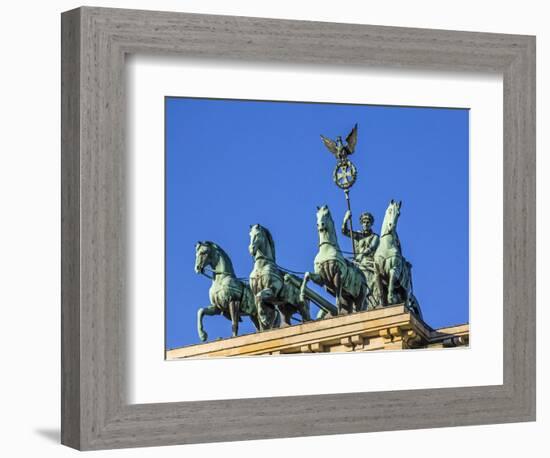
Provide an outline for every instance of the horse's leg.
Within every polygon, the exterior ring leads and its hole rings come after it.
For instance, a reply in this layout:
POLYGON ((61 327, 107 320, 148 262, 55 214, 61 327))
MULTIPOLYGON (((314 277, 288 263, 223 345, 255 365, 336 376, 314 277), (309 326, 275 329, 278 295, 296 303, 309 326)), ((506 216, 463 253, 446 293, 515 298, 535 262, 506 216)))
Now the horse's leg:
POLYGON ((230 301, 228 305, 231 319, 232 323, 232 336, 235 337, 238 335, 239 320, 240 316, 240 311, 239 307, 240 303, 237 301, 230 301))
POLYGON ((366 283, 363 288, 362 301, 361 309, 359 310, 363 310, 365 311, 370 309, 371 290, 367 283, 366 283))
POLYGON ((214 305, 210 305, 206 307, 199 308, 197 315, 197 325, 199 337, 203 342, 207 340, 208 334, 204 331, 203 324, 203 316, 205 315, 209 316, 213 316, 221 314, 221 310, 214 305))
POLYGON ((248 316, 254 326, 256 331, 260 330, 259 324, 257 316, 257 309, 253 297, 250 293, 251 291, 246 288, 239 305, 239 316, 248 316))
POLYGON ((396 291, 394 299, 396 302, 400 302, 404 303, 407 308, 409 306, 410 296, 410 279, 407 264, 404 258, 402 256, 396 260, 396 291))
POLYGON ((395 296, 394 292, 395 284, 395 273, 394 269, 390 269, 389 274, 387 296, 386 300, 388 305, 393 305, 395 301, 394 302, 395 296))
POLYGON ((277 328, 281 326, 281 315, 282 315, 278 308, 273 308, 272 319, 272 328, 277 328))
POLYGON ((306 272, 302 283, 300 288, 299 299, 301 308, 300 313, 302 314, 302 318, 306 321, 310 321, 311 317, 309 305, 309 301, 305 294, 308 281, 311 280, 319 286, 323 286, 324 284, 322 277, 318 274, 313 272, 306 272))
POLYGON ((299 288, 289 284, 288 295, 291 299, 291 300, 298 312, 301 316, 303 322, 310 321, 311 319, 309 305, 309 301, 307 298, 303 297, 301 293, 302 291, 301 287, 299 288))
POLYGON ((388 284, 387 301, 389 305, 393 305, 398 302, 396 293, 399 276, 399 263, 395 257, 388 260, 390 265, 388 271, 389 273, 388 284))
POLYGON ((280 324, 280 327, 286 327, 291 325, 292 310, 292 306, 289 304, 283 304, 278 307, 281 315, 282 316, 282 320, 280 324))
POLYGON ((303 280, 301 285, 300 288, 299 300, 303 302, 307 299, 306 298, 305 294, 306 288, 312 274, 309 272, 305 272, 303 280))
POLYGON ((400 282, 404 293, 404 302, 406 309, 410 309, 411 282, 410 281, 410 271, 407 265, 403 262, 400 282))
POLYGON ((257 312, 258 322, 260 327, 260 331, 262 331, 269 328, 269 321, 266 306, 261 296, 261 292, 255 296, 255 300, 257 312))
POLYGON ((316 316, 316 320, 324 319, 328 314, 329 316, 328 312, 323 309, 319 309, 319 310, 316 316))
POLYGON ((344 298, 342 297, 343 289, 342 275, 340 270, 336 269, 334 273, 333 280, 335 287, 336 304, 338 313, 338 315, 344 314, 343 312, 344 298))
POLYGON ((250 314, 249 317, 254 326, 256 330, 256 331, 260 331, 260 324, 256 314, 250 314))
POLYGON ((303 280, 300 289, 299 300, 303 302, 306 300, 305 291, 308 283, 312 274, 309 272, 305 272, 303 280))
POLYGON ((353 299, 352 304, 352 312, 356 312, 361 311, 368 309, 368 308, 365 303, 367 300, 368 291, 369 291, 366 281, 361 287, 358 296, 353 299))
POLYGON ((418 301, 414 295, 413 290, 413 282, 411 269, 411 265, 407 263, 406 265, 407 279, 407 304, 412 312, 416 314, 420 319, 423 319, 421 310, 418 301))
POLYGON ((322 277, 318 274, 314 272, 305 272, 303 280, 301 285, 300 294, 302 299, 300 300, 306 300, 305 294, 305 290, 309 281, 310 280, 320 286, 323 286, 324 284, 322 277))
POLYGON ((382 267, 377 260, 375 263, 374 283, 376 291, 374 293, 374 300, 377 306, 385 306, 385 297, 383 289, 381 271, 382 267))
POLYGON ((311 317, 310 310, 309 302, 310 301, 306 300, 305 301, 301 301, 299 304, 299 312, 302 318, 302 322, 311 321, 311 317))
POLYGON ((274 318, 276 311, 272 313, 268 313, 266 309, 270 307, 268 299, 273 298, 273 291, 268 288, 262 290, 256 294, 256 301, 258 314, 258 318, 261 330, 270 329, 274 326, 274 318))
POLYGON ((264 331, 265 329, 269 329, 268 317, 266 311, 265 305, 263 303, 260 298, 256 298, 257 314, 258 322, 260 331, 264 331))

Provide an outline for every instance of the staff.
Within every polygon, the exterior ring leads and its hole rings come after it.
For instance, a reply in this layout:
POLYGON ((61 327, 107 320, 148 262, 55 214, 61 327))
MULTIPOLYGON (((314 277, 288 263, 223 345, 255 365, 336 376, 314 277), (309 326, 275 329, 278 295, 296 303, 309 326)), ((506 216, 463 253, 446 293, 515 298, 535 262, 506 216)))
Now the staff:
MULTIPOLYGON (((333 180, 338 187, 344 191, 348 210, 351 214, 350 190, 357 178, 357 170, 354 164, 347 158, 354 152, 357 141, 357 137, 358 125, 356 124, 346 138, 346 144, 343 143, 341 135, 337 137, 336 142, 322 135, 320 136, 324 144, 331 153, 333 153, 337 160, 336 166, 333 172, 333 180)), ((350 227, 350 234, 352 242, 352 248, 354 259, 356 255, 352 220, 351 217, 349 221, 350 227)))
MULTIPOLYGON (((353 227, 352 222, 352 218, 350 217, 348 223, 349 221, 350 231, 350 236, 352 243, 352 250, 354 259, 356 259, 356 253, 354 235, 353 227)), ((351 206, 349 194, 349 189, 345 189, 344 191, 348 210, 351 216, 352 212, 351 211, 351 206)))

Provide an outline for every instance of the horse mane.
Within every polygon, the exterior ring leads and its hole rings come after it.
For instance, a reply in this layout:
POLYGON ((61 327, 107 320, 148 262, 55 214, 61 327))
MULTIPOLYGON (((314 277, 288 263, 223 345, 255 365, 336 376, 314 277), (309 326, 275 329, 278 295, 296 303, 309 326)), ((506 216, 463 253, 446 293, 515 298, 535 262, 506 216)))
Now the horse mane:
MULTIPOLYGON (((388 223, 388 215, 389 211, 393 204, 393 200, 388 206, 385 211, 384 216, 381 227, 380 236, 383 236, 390 232, 386 232, 388 223)), ((392 230, 392 231, 397 237, 397 220, 396 218, 395 224, 392 230)))
POLYGON ((336 227, 335 223, 329 208, 327 207, 329 206, 324 206, 323 208, 327 216, 327 221, 330 222, 331 228, 330 233, 332 234, 330 235, 334 237, 334 243, 335 243, 339 246, 337 234, 336 227))
POLYGON ((389 209, 390 207, 388 206, 385 211, 384 216, 381 227, 380 236, 382 236, 386 234, 386 230, 388 223, 388 215, 389 209))
POLYGON ((218 251, 218 252, 224 259, 227 268, 230 269, 230 273, 234 274, 234 269, 231 258, 229 256, 222 247, 215 243, 216 242, 208 241, 203 242, 203 243, 213 248, 218 251))
POLYGON ((276 260, 275 243, 271 233, 267 228, 260 225, 259 226, 264 232, 266 236, 268 242, 270 246, 273 259, 273 261, 277 261, 276 260))
POLYGON ((332 226, 332 231, 336 233, 336 228, 334 220, 330 211, 327 206, 327 210, 328 219, 330 222, 332 226))

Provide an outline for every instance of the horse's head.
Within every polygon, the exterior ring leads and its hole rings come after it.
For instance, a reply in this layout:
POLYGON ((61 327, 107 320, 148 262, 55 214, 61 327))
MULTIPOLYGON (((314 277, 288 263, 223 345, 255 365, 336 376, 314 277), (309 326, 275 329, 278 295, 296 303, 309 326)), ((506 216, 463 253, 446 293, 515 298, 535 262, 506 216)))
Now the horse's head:
POLYGON ((329 209, 327 205, 322 206, 317 208, 317 228, 319 233, 329 232, 334 231, 334 222, 329 209))
POLYGON ((384 235, 392 232, 396 229, 397 223, 400 213, 401 201, 397 202, 392 199, 389 204, 386 211, 382 227, 382 235, 384 235))
POLYGON ((202 242, 198 241, 195 247, 196 251, 195 266, 195 273, 203 273, 205 268, 208 266, 214 267, 216 263, 214 259, 215 251, 211 242, 202 242))
POLYGON ((329 209, 327 205, 322 206, 317 208, 317 228, 319 236, 320 243, 328 243, 334 245, 338 245, 334 222, 329 209))
POLYGON ((254 258, 258 255, 269 258, 275 261, 275 248, 272 236, 268 229, 258 224, 250 225, 250 237, 249 252, 254 258))

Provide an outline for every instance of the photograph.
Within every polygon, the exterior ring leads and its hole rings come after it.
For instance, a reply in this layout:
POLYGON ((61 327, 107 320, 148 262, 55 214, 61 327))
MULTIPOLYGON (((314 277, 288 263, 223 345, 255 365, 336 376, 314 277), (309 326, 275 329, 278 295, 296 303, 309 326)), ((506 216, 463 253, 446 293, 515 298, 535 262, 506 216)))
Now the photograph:
POLYGON ((540 118, 548 53, 540 52, 550 34, 540 5, 466 2, 441 9, 440 2, 256 2, 205 0, 200 2, 100 1, 85 7, 61 0, 54 2, 9 3, 2 31, 14 71, 5 71, 8 123, 5 130, 6 259, 7 323, 5 335, 7 422, 6 456, 67 456, 93 450, 108 458, 126 447, 143 456, 264 457, 309 454, 322 458, 357 452, 384 455, 397 442, 402 454, 431 449, 455 458, 472 449, 506 458, 546 449, 548 400, 539 379, 549 372, 540 342, 547 324, 538 299, 544 278, 545 208, 544 154, 536 155, 540 118))
POLYGON ((165 356, 168 361, 189 358, 465 347, 469 347, 469 109, 465 107, 398 106, 295 101, 220 99, 179 96, 165 96, 165 356))

